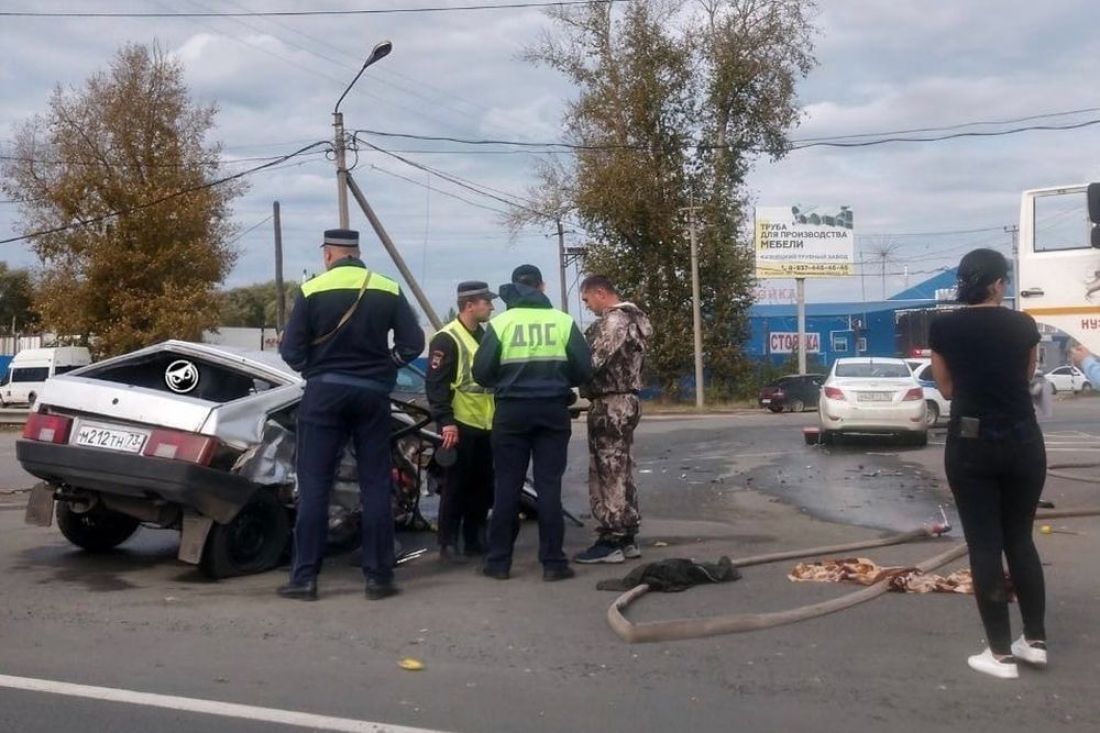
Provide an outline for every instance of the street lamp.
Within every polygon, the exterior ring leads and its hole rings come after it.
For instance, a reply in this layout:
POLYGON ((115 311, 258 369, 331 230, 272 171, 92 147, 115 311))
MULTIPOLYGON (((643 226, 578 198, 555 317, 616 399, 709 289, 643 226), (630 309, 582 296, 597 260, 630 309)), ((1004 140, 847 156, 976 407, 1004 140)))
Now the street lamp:
POLYGON ((392 44, 388 39, 376 45, 355 77, 340 96, 333 110, 334 144, 337 169, 339 214, 340 228, 349 229, 349 220, 347 192, 346 144, 342 114, 338 111, 341 103, 368 67, 388 55, 392 50, 392 44))

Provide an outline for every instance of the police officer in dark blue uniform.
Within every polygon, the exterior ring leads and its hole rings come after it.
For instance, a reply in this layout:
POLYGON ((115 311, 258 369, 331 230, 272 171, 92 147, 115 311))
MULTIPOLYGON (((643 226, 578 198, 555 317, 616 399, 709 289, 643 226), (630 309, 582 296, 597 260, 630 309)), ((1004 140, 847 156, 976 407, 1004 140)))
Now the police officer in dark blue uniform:
POLYGON ((297 469, 299 500, 294 536, 294 559, 289 583, 277 589, 280 596, 303 600, 317 599, 317 581, 327 540, 329 498, 339 460, 350 437, 357 461, 362 509, 362 563, 368 599, 378 600, 399 592, 393 581, 394 553, 394 529, 391 501, 390 392, 394 387, 397 368, 421 354, 425 337, 412 310, 395 280, 368 270, 359 258, 358 231, 337 229, 325 231, 322 247, 326 272, 304 283, 282 337, 280 355, 307 380, 297 419, 297 469), (388 346, 392 331, 394 347, 388 346))

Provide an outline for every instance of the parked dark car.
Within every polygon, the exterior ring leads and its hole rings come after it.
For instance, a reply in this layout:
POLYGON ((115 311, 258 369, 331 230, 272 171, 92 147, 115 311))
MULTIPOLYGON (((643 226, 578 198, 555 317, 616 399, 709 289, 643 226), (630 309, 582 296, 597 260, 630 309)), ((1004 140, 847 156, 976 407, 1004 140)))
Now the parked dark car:
POLYGON ((817 409, 822 385, 826 377, 822 374, 807 374, 803 375, 786 375, 761 388, 758 399, 759 406, 767 408, 776 413, 784 411, 800 412, 809 409, 817 409))

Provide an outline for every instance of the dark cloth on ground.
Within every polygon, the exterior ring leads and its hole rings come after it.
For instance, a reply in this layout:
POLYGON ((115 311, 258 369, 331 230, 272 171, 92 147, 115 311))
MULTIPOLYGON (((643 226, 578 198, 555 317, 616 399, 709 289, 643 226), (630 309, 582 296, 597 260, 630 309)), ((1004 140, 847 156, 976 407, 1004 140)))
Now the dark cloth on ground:
POLYGON ((643 584, 648 585, 651 591, 666 592, 680 592, 697 585, 735 581, 741 578, 741 573, 727 556, 723 556, 715 563, 698 562, 691 559, 671 558, 638 566, 621 579, 599 581, 596 586, 598 590, 624 592, 643 584))

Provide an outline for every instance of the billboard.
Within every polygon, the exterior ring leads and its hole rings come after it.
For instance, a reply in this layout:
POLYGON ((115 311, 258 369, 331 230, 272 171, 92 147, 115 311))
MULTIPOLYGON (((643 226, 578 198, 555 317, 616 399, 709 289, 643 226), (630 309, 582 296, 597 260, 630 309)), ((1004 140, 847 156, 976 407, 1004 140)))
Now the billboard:
MULTIPOLYGON (((795 353, 799 340, 799 334, 795 332, 770 332, 769 337, 769 354, 788 354, 795 353)), ((821 354, 820 332, 807 332, 804 336, 804 342, 806 346, 804 353, 811 354, 821 354)))
POLYGON ((832 208, 793 206, 789 207, 759 207, 755 209, 755 274, 757 278, 776 278, 831 277, 851 275, 854 255, 854 235, 852 210, 846 206, 832 208))

